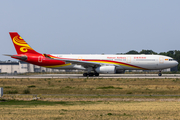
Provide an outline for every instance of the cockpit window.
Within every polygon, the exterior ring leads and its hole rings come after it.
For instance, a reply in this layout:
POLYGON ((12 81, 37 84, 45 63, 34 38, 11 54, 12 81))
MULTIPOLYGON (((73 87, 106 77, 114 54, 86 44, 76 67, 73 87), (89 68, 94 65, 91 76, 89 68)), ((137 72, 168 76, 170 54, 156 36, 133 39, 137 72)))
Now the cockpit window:
POLYGON ((173 59, 169 59, 169 61, 176 61, 173 59))

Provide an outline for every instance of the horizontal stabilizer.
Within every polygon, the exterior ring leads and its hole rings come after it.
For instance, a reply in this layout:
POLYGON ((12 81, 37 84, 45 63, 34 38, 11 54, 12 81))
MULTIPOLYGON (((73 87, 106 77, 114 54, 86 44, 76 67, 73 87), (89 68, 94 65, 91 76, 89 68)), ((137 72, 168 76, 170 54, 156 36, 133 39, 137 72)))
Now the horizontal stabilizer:
POLYGON ((13 55, 3 54, 4 56, 8 56, 14 58, 16 58, 22 60, 27 60, 27 56, 23 55, 21 56, 17 55, 13 55))
POLYGON ((10 57, 14 55, 4 54, 2 55, 6 56, 10 56, 10 57))

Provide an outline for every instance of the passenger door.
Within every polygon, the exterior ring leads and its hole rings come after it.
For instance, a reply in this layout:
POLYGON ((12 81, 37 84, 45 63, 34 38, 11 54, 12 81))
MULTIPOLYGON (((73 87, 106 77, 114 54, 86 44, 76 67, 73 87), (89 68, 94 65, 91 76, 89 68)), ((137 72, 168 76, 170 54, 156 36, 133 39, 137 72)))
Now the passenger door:
POLYGON ((162 64, 164 63, 164 57, 159 57, 159 63, 162 64))
POLYGON ((126 59, 127 63, 131 63, 131 57, 126 57, 126 59))

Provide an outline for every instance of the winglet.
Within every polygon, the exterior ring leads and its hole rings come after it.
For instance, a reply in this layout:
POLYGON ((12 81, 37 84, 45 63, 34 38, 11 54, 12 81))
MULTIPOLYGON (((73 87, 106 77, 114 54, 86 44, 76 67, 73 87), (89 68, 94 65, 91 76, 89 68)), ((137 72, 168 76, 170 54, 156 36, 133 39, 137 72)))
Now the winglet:
POLYGON ((17 32, 9 32, 10 35, 14 45, 17 52, 17 54, 24 54, 28 53, 37 54, 41 54, 37 52, 30 47, 24 40, 17 32))

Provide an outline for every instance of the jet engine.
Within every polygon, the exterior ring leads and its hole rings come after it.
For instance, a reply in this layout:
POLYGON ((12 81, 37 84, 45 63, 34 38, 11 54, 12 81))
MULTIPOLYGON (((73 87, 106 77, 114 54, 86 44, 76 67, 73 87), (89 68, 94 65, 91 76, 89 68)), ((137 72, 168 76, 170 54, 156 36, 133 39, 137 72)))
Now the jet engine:
POLYGON ((99 67, 98 67, 94 70, 98 73, 107 74, 113 74, 118 73, 116 74, 124 73, 125 70, 123 70, 117 69, 117 71, 115 66, 101 66, 99 67))

